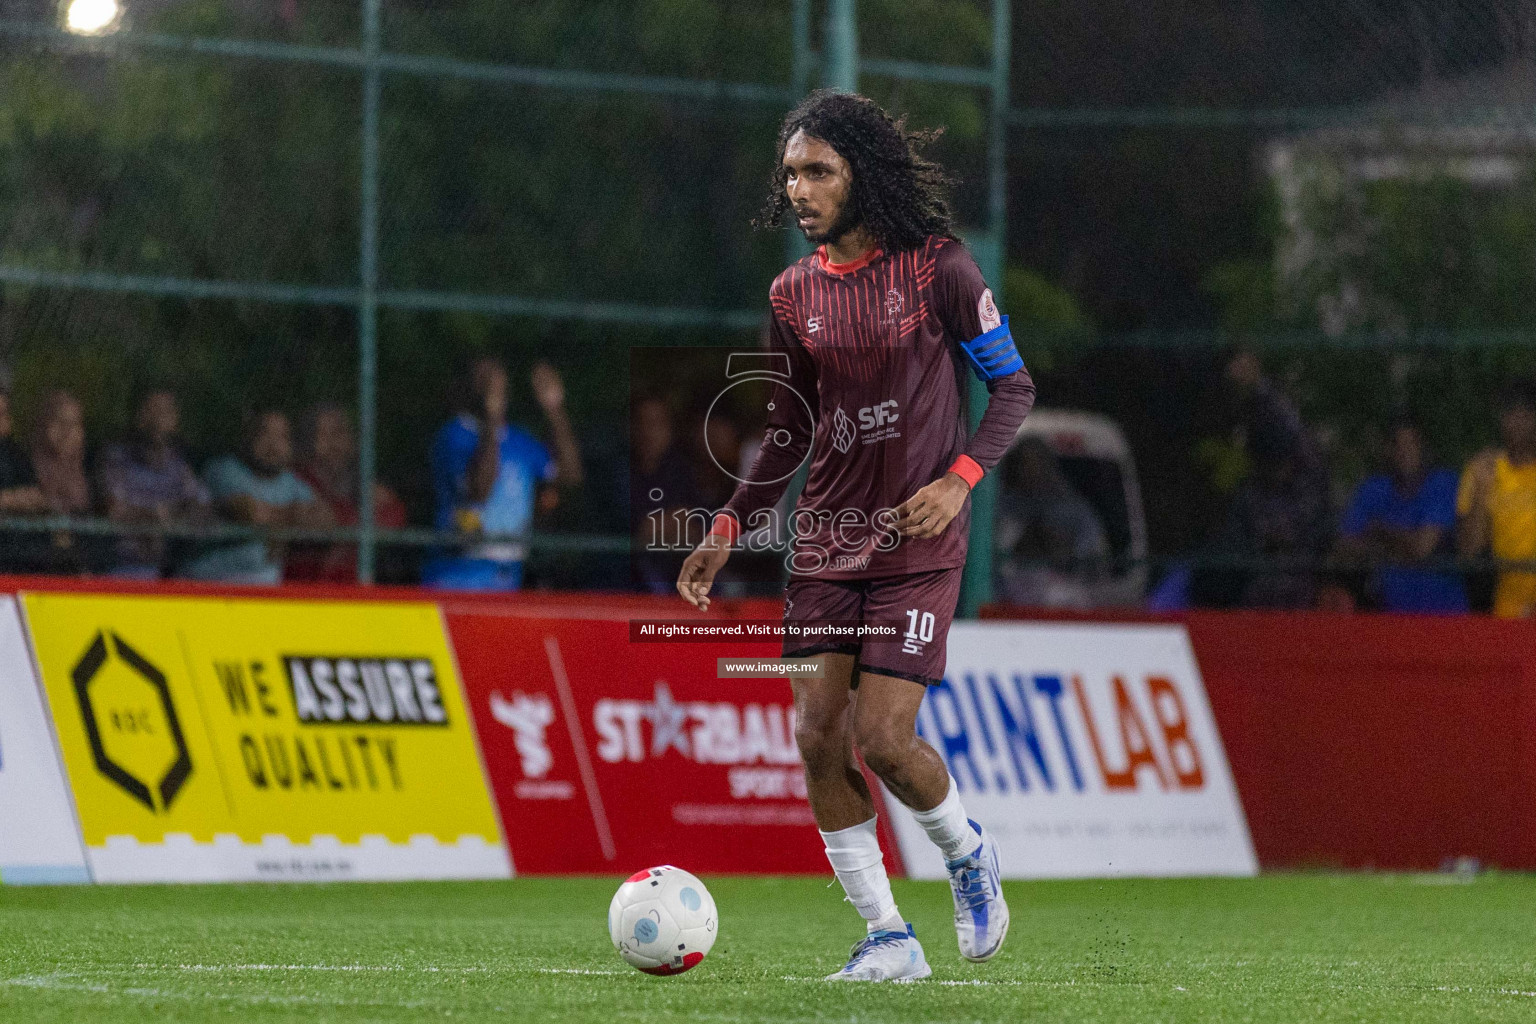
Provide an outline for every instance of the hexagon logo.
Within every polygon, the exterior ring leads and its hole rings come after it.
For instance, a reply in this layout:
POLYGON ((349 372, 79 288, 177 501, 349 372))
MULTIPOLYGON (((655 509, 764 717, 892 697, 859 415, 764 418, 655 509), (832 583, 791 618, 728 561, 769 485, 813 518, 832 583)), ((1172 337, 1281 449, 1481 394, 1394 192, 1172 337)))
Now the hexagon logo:
POLYGON ((164 673, 114 632, 99 631, 70 672, 96 769, 153 813, 166 812, 192 772, 191 758, 164 673))

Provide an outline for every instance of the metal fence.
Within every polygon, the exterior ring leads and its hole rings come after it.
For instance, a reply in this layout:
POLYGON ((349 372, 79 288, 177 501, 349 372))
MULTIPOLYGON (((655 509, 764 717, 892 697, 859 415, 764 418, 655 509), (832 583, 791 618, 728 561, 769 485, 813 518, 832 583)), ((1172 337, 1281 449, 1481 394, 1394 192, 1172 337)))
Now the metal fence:
MULTIPOLYGON (((1319 177, 1368 184, 1422 178, 1523 183, 1536 99, 1528 71, 1536 7, 1524 0, 1409 4, 1289 2, 1152 10, 1120 0, 1026 8, 965 0, 706 3, 682 13, 662 5, 574 2, 521 6, 369 0, 346 4, 140 1, 115 31, 85 36, 66 27, 54 2, 11 2, 0 7, 10 117, 0 141, 12 196, 0 260, 0 345, 26 382, 67 369, 122 406, 124 365, 149 364, 237 405, 250 387, 310 399, 353 377, 365 482, 391 457, 405 466, 444 364, 515 337, 519 350, 566 353, 584 412, 612 425, 624 416, 595 369, 633 343, 747 343, 763 320, 763 288, 796 241, 742 237, 767 169, 766 141, 783 110, 814 84, 863 89, 924 123, 949 123, 941 155, 967 181, 957 198, 969 242, 994 288, 1031 305, 1032 356, 1047 390, 1106 412, 1157 402, 1127 384, 1148 361, 1200 362, 1238 335, 1272 352, 1275 371, 1304 393, 1326 369, 1296 371, 1296 339, 1320 368, 1367 338, 1381 379, 1441 331, 1458 350, 1481 338, 1500 352, 1495 369, 1520 364, 1528 324, 1493 320, 1470 331, 1447 314, 1403 309, 1414 286, 1380 272, 1384 285, 1360 294, 1373 269, 1344 259, 1369 216, 1341 224, 1357 189, 1316 196, 1319 177), (701 247, 719 256, 705 272, 669 274, 701 247), (106 339, 92 351, 50 352, 80 333, 106 339), (175 124, 136 123, 143 111, 175 115, 175 124), (1088 297, 1066 312, 1052 305, 1062 292, 1088 297), (1224 330, 1164 330, 1165 326, 1214 323, 1224 330), (227 146, 214 118, 232 119, 227 146)), ((361 527, 330 536, 357 542, 359 578, 373 580, 378 544, 443 545, 447 535, 374 530, 371 487, 360 486, 361 527)), ((966 606, 989 596, 992 483, 978 493, 966 606)), ((532 539, 547 550, 626 550, 615 531, 576 518, 565 535, 532 539)), ((1126 426, 1139 455, 1159 463, 1156 417, 1126 426)), ((226 441, 234 427, 205 410, 198 429, 226 441)), ((1166 527, 1162 554, 1186 554, 1187 538, 1166 527)), ((1181 495, 1154 515, 1177 526, 1181 495)))

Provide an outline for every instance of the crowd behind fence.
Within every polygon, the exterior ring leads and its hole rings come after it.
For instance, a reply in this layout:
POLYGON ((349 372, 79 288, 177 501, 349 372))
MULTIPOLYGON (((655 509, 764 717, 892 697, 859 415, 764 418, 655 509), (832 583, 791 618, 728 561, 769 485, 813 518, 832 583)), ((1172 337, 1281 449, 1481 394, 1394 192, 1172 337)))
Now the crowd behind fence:
MULTIPOLYGON (((1239 344, 1208 352, 1205 368, 1183 384, 1128 380, 1115 361, 1177 363, 1166 351, 1110 345, 1041 373, 1041 431, 1026 431, 995 472, 999 493, 992 565, 996 600, 1033 607, 1268 608, 1528 615, 1536 603, 1536 395, 1536 381, 1516 374, 1488 387, 1480 403, 1459 408, 1456 422, 1478 421, 1484 443, 1447 445, 1434 417, 1418 415, 1412 401, 1381 400, 1387 413, 1348 420, 1313 393, 1294 353, 1239 344), (1120 466, 1052 418, 1075 401, 1130 443, 1120 466), (1164 432, 1148 416, 1185 420, 1184 432, 1164 432), (1140 491, 1128 501, 1122 473, 1139 479, 1140 491)), ((752 463, 762 426, 748 404, 725 408, 704 387, 687 387, 682 360, 668 352, 663 377, 635 381, 623 425, 570 417, 561 373, 549 362, 536 363, 524 388, 515 388, 500 360, 484 357, 465 364, 430 436, 419 439, 416 479, 375 485, 383 582, 463 589, 580 588, 671 593, 679 564, 752 463), (409 506, 400 496, 426 487, 431 498, 409 506)), ((151 384, 136 389, 128 429, 116 437, 89 436, 83 400, 65 388, 32 397, 26 423, 11 414, 12 394, 0 397, 0 571, 249 584, 355 581, 359 510, 356 430, 351 410, 338 403, 247 408, 238 447, 213 452, 182 431, 177 390, 151 384)), ((735 558, 717 584, 724 595, 773 594, 782 586, 793 525, 735 558)), ((1300 361, 1340 374, 1330 349, 1319 344, 1300 361)), ((1391 359, 1378 359, 1364 381, 1389 379, 1391 359)))

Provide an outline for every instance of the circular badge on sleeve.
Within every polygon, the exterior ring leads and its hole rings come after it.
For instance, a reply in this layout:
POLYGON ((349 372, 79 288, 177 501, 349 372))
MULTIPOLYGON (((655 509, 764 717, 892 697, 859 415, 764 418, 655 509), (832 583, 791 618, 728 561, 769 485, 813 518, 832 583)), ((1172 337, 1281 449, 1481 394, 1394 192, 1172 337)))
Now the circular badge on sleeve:
POLYGON ((985 289, 978 302, 978 314, 983 333, 993 330, 1000 326, 1002 322, 1001 317, 994 302, 993 295, 990 289, 985 289))

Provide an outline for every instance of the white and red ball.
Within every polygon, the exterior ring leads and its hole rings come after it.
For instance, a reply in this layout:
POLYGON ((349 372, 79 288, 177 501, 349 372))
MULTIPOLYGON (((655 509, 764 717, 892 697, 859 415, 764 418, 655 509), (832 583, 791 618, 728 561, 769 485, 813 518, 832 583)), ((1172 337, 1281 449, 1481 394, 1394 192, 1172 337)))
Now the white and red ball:
POLYGON ((608 923, 610 936, 622 959, 643 972, 663 976, 681 973, 698 965, 713 947, 719 928, 715 902, 704 884, 691 873, 667 864, 635 873, 622 884, 609 906, 608 923))

